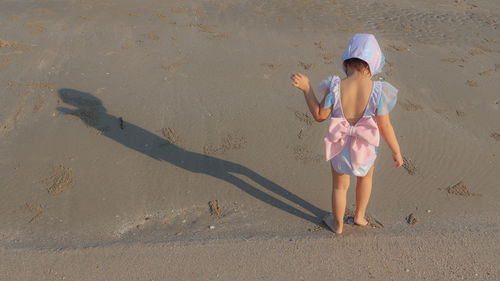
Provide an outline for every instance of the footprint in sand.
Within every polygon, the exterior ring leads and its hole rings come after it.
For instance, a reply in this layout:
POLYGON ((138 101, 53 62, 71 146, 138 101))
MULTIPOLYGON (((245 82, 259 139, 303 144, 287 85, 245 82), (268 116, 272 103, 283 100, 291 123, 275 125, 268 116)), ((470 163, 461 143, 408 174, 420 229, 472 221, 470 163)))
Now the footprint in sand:
POLYGON ((478 55, 483 55, 483 54, 492 52, 493 51, 489 48, 484 46, 479 45, 475 48, 470 50, 469 53, 469 54, 473 56, 478 55))
POLYGON ((183 26, 188 27, 197 27, 199 32, 207 33, 210 35, 209 39, 226 39, 230 37, 228 33, 224 32, 225 31, 218 30, 217 26, 213 25, 206 25, 199 23, 190 23, 183 26))
POLYGON ((314 42, 314 44, 316 47, 317 48, 321 50, 325 50, 326 49, 323 42, 321 41, 317 41, 319 42, 314 42))
POLYGON ((317 54, 316 56, 322 59, 324 64, 330 64, 334 63, 334 59, 336 56, 335 54, 331 53, 323 53, 321 54, 317 54))
POLYGON ((413 163, 411 159, 406 157, 403 157, 403 168, 407 171, 409 175, 415 176, 419 174, 418 171, 418 170, 414 164, 413 163))
POLYGON ((71 168, 67 168, 62 165, 56 165, 58 166, 53 166, 51 175, 47 178, 42 181, 44 183, 48 186, 47 192, 51 195, 56 195, 60 193, 73 186, 74 181, 73 172, 71 168))
POLYGON ((156 13, 155 16, 159 18, 167 18, 167 15, 160 13, 156 13))
POLYGON ((168 142, 162 145, 168 145, 172 144, 177 146, 182 147, 183 140, 178 136, 174 129, 170 128, 166 127, 168 128, 162 128, 161 131, 162 134, 168 142))
POLYGON ((182 65, 187 64, 187 62, 181 61, 182 60, 178 61, 169 65, 162 65, 161 68, 165 70, 167 72, 169 72, 177 68, 182 65))
POLYGON ((458 117, 463 117, 467 114, 465 112, 458 110, 456 110, 456 113, 458 117))
POLYGON ((110 131, 111 131, 111 127, 109 126, 103 126, 105 127, 93 128, 92 129, 92 133, 96 135, 102 135, 110 131))
POLYGON ((188 8, 178 7, 171 7, 170 10, 172 13, 181 14, 187 14, 189 13, 189 9, 188 8))
POLYGON ((15 128, 16 121, 18 121, 24 114, 24 107, 22 106, 20 106, 16 112, 5 121, 5 123, 1 124, 0 125, 0 138, 4 137, 7 134, 15 128))
POLYGON ((41 205, 32 204, 28 203, 25 203, 19 210, 20 212, 25 213, 27 212, 32 213, 36 213, 33 217, 32 216, 28 222, 29 224, 34 223, 38 221, 42 218, 44 210, 44 207, 41 205))
POLYGON ((222 154, 230 150, 237 150, 244 149, 247 143, 246 137, 241 137, 228 134, 227 136, 222 139, 222 143, 218 145, 211 145, 213 144, 205 145, 203 148, 204 153, 208 155, 222 154))
POLYGON ((266 67, 272 70, 275 70, 281 67, 282 65, 283 64, 279 64, 265 63, 261 63, 260 65, 264 67, 266 67))
POLYGON ((467 59, 463 58, 445 58, 440 60, 443 62, 445 62, 452 63, 460 62, 462 63, 467 61, 467 59))
POLYGON ((97 17, 87 16, 81 15, 80 18, 87 21, 93 21, 97 20, 97 17))
POLYGON ((41 15, 49 16, 54 14, 55 13, 51 10, 44 8, 36 8, 38 9, 34 9, 33 12, 41 15))
MULTIPOLYGON (((374 217, 366 213, 365 218, 368 222, 368 225, 366 226, 369 226, 373 228, 384 228, 384 225, 374 217)), ((350 208, 346 208, 345 214, 344 217, 344 223, 353 225, 354 223, 355 212, 354 210, 350 208)))
POLYGON ((218 200, 213 200, 215 201, 210 201, 208 202, 210 214, 210 216, 218 217, 222 216, 222 209, 219 207, 218 200))
POLYGON ((20 53, 24 53, 24 52, 29 50, 29 48, 22 46, 16 42, 4 40, 0 39, 0 48, 2 48, 8 52, 4 52, 0 53, 0 66, 6 66, 20 58, 20 53))
POLYGON ((143 37, 150 40, 159 40, 161 39, 159 35, 155 32, 154 31, 146 34, 142 34, 143 37))
POLYGON ((497 141, 500 141, 500 134, 496 132, 493 133, 489 136, 491 137, 497 141))
POLYGON ((417 111, 422 109, 422 106, 421 106, 417 104, 413 103, 407 99, 406 98, 406 102, 401 101, 403 100, 398 100, 397 103, 399 105, 406 111, 417 111))
POLYGON ((490 69, 479 73, 480 76, 488 76, 492 74, 494 71, 495 73, 495 69, 490 69))
POLYGON ((399 52, 408 50, 408 47, 404 46, 405 45, 395 44, 390 44, 384 49, 387 51, 391 52, 395 51, 399 52))
POLYGON ((298 66, 302 67, 303 68, 305 69, 303 70, 311 70, 313 68, 314 64, 312 63, 307 63, 300 61, 299 60, 298 66))
POLYGON ((78 121, 82 121, 87 127, 92 127, 96 126, 99 122, 100 117, 100 113, 98 109, 94 108, 88 108, 86 109, 79 109, 74 111, 70 116, 74 119, 78 121))
POLYGON ((478 82, 471 80, 467 80, 465 84, 471 87, 477 87, 479 86, 478 82))
POLYGON ((308 114, 309 113, 304 113, 298 110, 289 107, 287 108, 293 111, 295 115, 298 120, 307 124, 308 125, 312 125, 314 121, 313 117, 308 114))
POLYGON ((15 42, 8 41, 6 40, 0 39, 0 48, 7 47, 11 47, 15 45, 15 42))
POLYGON ((45 104, 45 100, 46 100, 44 95, 38 94, 35 98, 33 109, 33 113, 37 113, 43 108, 45 104))
POLYGON ((477 196, 481 197, 482 196, 481 194, 473 193, 469 191, 467 186, 463 181, 459 181, 459 182, 446 188, 446 191, 450 194, 460 196, 468 197, 473 196, 477 196))
POLYGON ((30 34, 35 35, 46 32, 47 28, 46 27, 47 24, 50 24, 54 22, 54 20, 43 19, 39 18, 34 18, 24 24, 24 26, 29 28, 30 32, 30 34))
POLYGON ((324 158, 322 155, 318 154, 313 154, 310 148, 307 144, 301 144, 293 147, 293 153, 297 161, 301 161, 305 164, 316 163, 320 163, 323 158, 324 158))

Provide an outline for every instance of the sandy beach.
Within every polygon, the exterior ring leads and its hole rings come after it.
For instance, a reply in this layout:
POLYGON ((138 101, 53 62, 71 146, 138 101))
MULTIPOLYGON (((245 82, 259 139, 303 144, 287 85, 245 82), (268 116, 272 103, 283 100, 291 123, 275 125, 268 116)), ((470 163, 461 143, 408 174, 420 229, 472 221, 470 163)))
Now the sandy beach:
POLYGON ((448 280, 500 280, 500 3, 495 0, 467 1, 370 1, 189 1, 91 1, 2 1, 0 6, 0 280, 448 280), (314 122, 301 93, 290 84, 290 73, 302 72, 310 77, 313 87, 330 75, 342 75, 341 54, 349 39, 356 33, 374 33, 387 59, 383 72, 372 79, 387 81, 399 89, 398 104, 390 115, 406 163, 395 170, 388 146, 382 142, 375 167, 372 194, 367 213, 370 226, 363 228, 352 225, 356 181, 351 178, 344 235, 333 235, 320 220, 330 209, 331 179, 330 166, 324 159, 323 139, 329 124, 314 122))

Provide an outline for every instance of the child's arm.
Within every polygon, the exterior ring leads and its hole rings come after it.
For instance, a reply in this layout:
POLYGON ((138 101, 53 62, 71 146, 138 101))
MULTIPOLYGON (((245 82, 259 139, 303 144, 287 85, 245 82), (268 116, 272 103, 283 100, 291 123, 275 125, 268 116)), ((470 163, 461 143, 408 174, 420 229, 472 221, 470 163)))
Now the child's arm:
POLYGON ((319 103, 310 84, 308 77, 302 74, 298 73, 291 76, 292 81, 292 85, 299 89, 303 91, 306 102, 313 117, 317 122, 321 122, 327 119, 330 114, 332 110, 331 107, 323 108, 327 92, 325 93, 321 103, 319 103))
POLYGON ((396 163, 393 167, 400 167, 403 163, 402 157, 400 152, 400 148, 393 128, 389 118, 389 114, 382 115, 377 115, 377 123, 381 134, 383 138, 388 145, 392 152, 393 159, 396 163))

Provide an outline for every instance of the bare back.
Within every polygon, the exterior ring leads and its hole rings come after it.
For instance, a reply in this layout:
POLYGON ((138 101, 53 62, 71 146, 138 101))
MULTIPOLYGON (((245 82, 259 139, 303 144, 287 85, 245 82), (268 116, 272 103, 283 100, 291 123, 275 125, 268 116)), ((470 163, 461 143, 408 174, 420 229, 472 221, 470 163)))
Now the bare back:
POLYGON ((352 77, 347 77, 341 81, 340 86, 340 93, 342 110, 346 119, 349 123, 354 124, 358 122, 362 118, 370 97, 370 95, 373 89, 373 81, 368 78, 361 79, 352 77))

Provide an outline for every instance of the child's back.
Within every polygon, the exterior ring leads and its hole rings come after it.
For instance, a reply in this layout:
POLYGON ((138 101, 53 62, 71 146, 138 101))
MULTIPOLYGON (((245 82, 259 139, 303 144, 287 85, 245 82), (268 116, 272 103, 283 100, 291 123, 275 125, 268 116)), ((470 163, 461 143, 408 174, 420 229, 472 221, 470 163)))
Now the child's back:
POLYGON ((371 79, 363 77, 354 77, 358 75, 351 75, 341 81, 340 86, 340 93, 342 108, 343 113, 346 120, 352 125, 359 121, 363 115, 367 106, 371 93, 373 89, 373 82, 371 79))

